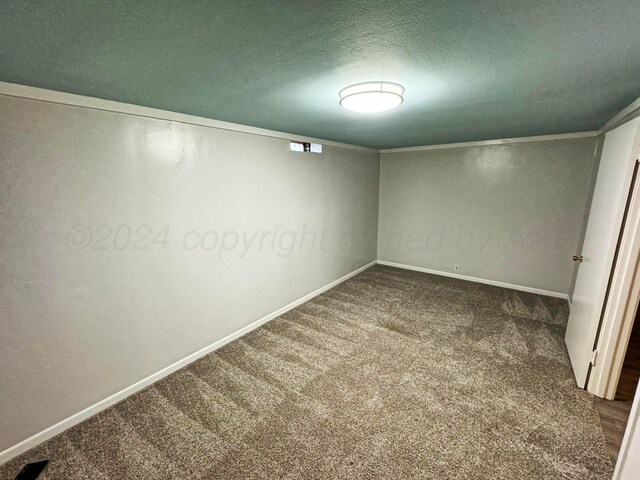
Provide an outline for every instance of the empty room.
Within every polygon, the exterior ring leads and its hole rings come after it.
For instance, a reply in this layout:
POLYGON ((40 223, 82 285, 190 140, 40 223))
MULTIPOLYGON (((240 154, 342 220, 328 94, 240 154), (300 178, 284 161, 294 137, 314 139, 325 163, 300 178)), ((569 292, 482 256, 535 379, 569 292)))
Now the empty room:
POLYGON ((640 469, 640 117, 640 4, 635 0, 447 0, 223 1, 121 0, 1 0, 0 5, 0 480, 283 479, 638 480, 640 469))

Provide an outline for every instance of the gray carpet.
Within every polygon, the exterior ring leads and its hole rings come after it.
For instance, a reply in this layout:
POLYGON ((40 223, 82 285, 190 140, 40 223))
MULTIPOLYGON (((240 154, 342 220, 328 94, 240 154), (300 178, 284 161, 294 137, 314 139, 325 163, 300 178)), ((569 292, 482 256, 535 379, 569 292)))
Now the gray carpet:
POLYGON ((562 338, 568 313, 566 301, 377 265, 36 448, 0 467, 0 479, 13 479, 23 463, 48 458, 51 462, 41 479, 234 479, 238 478, 373 479, 610 479, 612 469, 593 397, 576 387, 562 338))

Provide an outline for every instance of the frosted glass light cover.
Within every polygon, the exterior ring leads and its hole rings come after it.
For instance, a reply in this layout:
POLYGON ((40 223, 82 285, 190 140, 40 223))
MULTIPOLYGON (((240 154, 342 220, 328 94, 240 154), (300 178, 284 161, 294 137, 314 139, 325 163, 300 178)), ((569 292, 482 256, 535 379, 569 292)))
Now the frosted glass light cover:
POLYGON ((387 82, 367 82, 349 86, 343 89, 339 92, 340 100, 340 105, 348 110, 359 113, 376 113, 386 111, 395 108, 403 102, 404 87, 395 83, 387 82))

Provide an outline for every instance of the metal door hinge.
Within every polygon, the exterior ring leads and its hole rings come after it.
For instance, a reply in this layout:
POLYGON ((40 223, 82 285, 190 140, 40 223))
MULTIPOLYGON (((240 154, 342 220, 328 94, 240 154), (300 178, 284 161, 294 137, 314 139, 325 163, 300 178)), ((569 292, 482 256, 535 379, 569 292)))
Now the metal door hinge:
POLYGON ((596 365, 596 363, 598 351, 596 350, 595 349, 592 353, 591 364, 594 368, 596 365))

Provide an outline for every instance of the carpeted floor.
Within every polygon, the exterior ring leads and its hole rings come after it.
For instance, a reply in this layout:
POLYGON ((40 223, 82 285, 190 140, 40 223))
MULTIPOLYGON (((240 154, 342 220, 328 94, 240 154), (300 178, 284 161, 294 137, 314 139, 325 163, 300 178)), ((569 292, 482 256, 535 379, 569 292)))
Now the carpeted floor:
POLYGON ((562 339, 568 313, 565 301, 495 287, 377 265, 36 448, 0 467, 0 479, 13 479, 23 463, 43 459, 51 460, 41 479, 299 479, 610 479, 612 469, 593 397, 576 387, 562 339))

